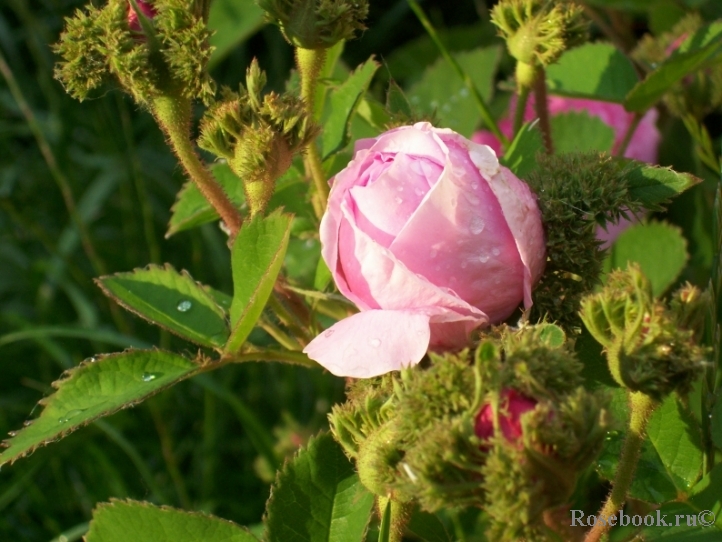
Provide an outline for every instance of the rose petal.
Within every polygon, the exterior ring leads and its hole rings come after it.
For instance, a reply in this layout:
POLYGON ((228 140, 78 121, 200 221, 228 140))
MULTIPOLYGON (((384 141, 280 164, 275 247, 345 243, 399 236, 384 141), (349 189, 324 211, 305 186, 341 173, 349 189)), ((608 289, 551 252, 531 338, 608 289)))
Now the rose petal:
POLYGON ((425 354, 429 344, 430 332, 428 315, 409 311, 369 310, 357 314, 340 321, 319 335, 305 347, 304 353, 335 375, 359 378, 367 378, 376 376, 418 363, 425 354))
MULTIPOLYGON (((421 274, 438 287, 451 289, 460 297, 487 314, 491 322, 498 322, 509 316, 522 300, 524 270, 514 238, 494 194, 471 160, 465 147, 460 147, 452 137, 442 134, 447 153, 446 168, 436 184, 389 248, 410 271, 421 274), (428 250, 418 246, 421 238, 428 250)), ((499 167, 491 150, 484 147, 486 168, 497 171, 499 167)))

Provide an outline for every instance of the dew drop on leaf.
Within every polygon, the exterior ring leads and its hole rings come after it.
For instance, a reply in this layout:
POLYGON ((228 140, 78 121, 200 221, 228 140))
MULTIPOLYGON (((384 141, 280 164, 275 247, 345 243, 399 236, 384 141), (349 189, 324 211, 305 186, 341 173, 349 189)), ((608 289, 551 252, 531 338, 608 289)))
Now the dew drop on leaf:
POLYGON ((188 312, 192 307, 192 302, 188 300, 181 300, 176 307, 179 312, 188 312))

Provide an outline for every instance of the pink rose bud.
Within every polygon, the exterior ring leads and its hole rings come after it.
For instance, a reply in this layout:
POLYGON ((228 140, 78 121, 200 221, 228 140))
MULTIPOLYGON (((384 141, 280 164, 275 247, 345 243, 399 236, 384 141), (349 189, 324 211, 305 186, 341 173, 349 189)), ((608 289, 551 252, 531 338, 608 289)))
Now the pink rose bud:
MULTIPOLYGON (((513 389, 502 391, 498 414, 499 429, 506 440, 511 443, 516 443, 519 447, 523 446, 521 440, 522 435, 521 416, 525 413, 534 410, 537 405, 536 401, 521 394, 513 389)), ((485 404, 477 415, 475 423, 475 434, 484 442, 488 441, 494 434, 494 412, 491 404, 485 404)))
MULTIPOLYGON (((128 8, 128 23, 129 27, 132 32, 142 32, 142 28, 136 12, 131 3, 129 1, 128 8)), ((138 7, 144 16, 151 19, 156 15, 156 11, 149 0, 136 0, 138 7)))
POLYGON ((372 377, 418 363, 429 348, 440 350, 461 348, 468 344, 470 332, 477 327, 505 320, 523 302, 528 309, 532 305, 531 290, 543 271, 546 258, 544 234, 538 204, 528 186, 500 164, 490 148, 472 142, 449 129, 436 129, 426 122, 390 130, 374 139, 357 140, 354 159, 334 178, 328 206, 321 223, 322 254, 341 293, 354 302, 362 312, 340 321, 313 340, 303 352, 337 376, 372 377))

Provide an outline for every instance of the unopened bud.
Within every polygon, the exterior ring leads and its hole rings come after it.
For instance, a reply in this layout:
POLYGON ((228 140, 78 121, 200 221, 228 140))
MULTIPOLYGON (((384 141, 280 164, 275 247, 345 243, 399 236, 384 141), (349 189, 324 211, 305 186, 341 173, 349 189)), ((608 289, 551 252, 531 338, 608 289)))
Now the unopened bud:
MULTIPOLYGON (((138 13, 131 2, 129 0, 128 9, 128 26, 131 31, 141 33, 143 32, 141 22, 139 19, 138 13)), ((149 0, 136 0, 137 7, 144 17, 151 19, 156 16, 156 11, 152 4, 149 0)))
POLYGON ((506 440, 520 448, 523 447, 521 417, 526 413, 534 410, 537 404, 535 400, 527 397, 512 389, 502 391, 497 409, 490 403, 486 403, 479 412, 475 421, 475 433, 482 442, 487 442, 495 433, 495 410, 498 420, 498 428, 506 440))

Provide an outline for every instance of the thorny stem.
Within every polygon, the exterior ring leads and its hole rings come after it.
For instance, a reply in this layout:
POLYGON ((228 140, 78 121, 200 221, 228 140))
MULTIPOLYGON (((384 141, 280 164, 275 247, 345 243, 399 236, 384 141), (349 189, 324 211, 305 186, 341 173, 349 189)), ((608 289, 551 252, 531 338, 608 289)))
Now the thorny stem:
MULTIPOLYGON (((307 115, 314 120, 315 102, 318 77, 326 58, 326 49, 315 50, 296 48, 296 60, 301 80, 301 98, 305 101, 307 115)), ((312 197, 312 202, 315 214, 320 219, 325 211, 329 193, 329 187, 323 169, 321 159, 315 139, 308 144, 304 157, 304 163, 307 176, 311 177, 314 191, 312 197)))
POLYGON ((509 140, 500 130, 490 111, 472 80, 455 59, 451 55, 446 47, 441 41, 433 26, 416 0, 408 0, 409 5, 435 44, 446 61, 462 79, 466 88, 470 93, 474 100, 480 115, 485 125, 496 137, 501 143, 503 147, 509 146, 509 140))
POLYGON ((189 100, 178 97, 165 95, 154 99, 152 105, 152 110, 159 124, 167 136, 172 147, 191 180, 195 183, 201 193, 215 209, 228 228, 232 239, 239 232, 242 220, 239 212, 202 162, 197 153, 191 141, 189 132, 191 112, 191 105, 189 100))
POLYGON ((535 108, 539 121, 539 125, 542 133, 547 154, 554 154, 553 141, 551 131, 550 119, 548 105, 546 83, 546 75, 543 67, 539 67, 537 71, 537 75, 534 82, 535 108))
MULTIPOLYGON (((624 505, 628 491, 631 485, 645 437, 647 424, 650 416, 657 404, 652 398, 639 392, 631 392, 629 396, 630 410, 630 418, 629 425, 618 467, 613 484, 613 488, 605 503, 597 516, 606 519, 616 514, 624 505)), ((599 542, 603 536, 611 527, 608 521, 600 521, 589 531, 584 542, 599 542)))

